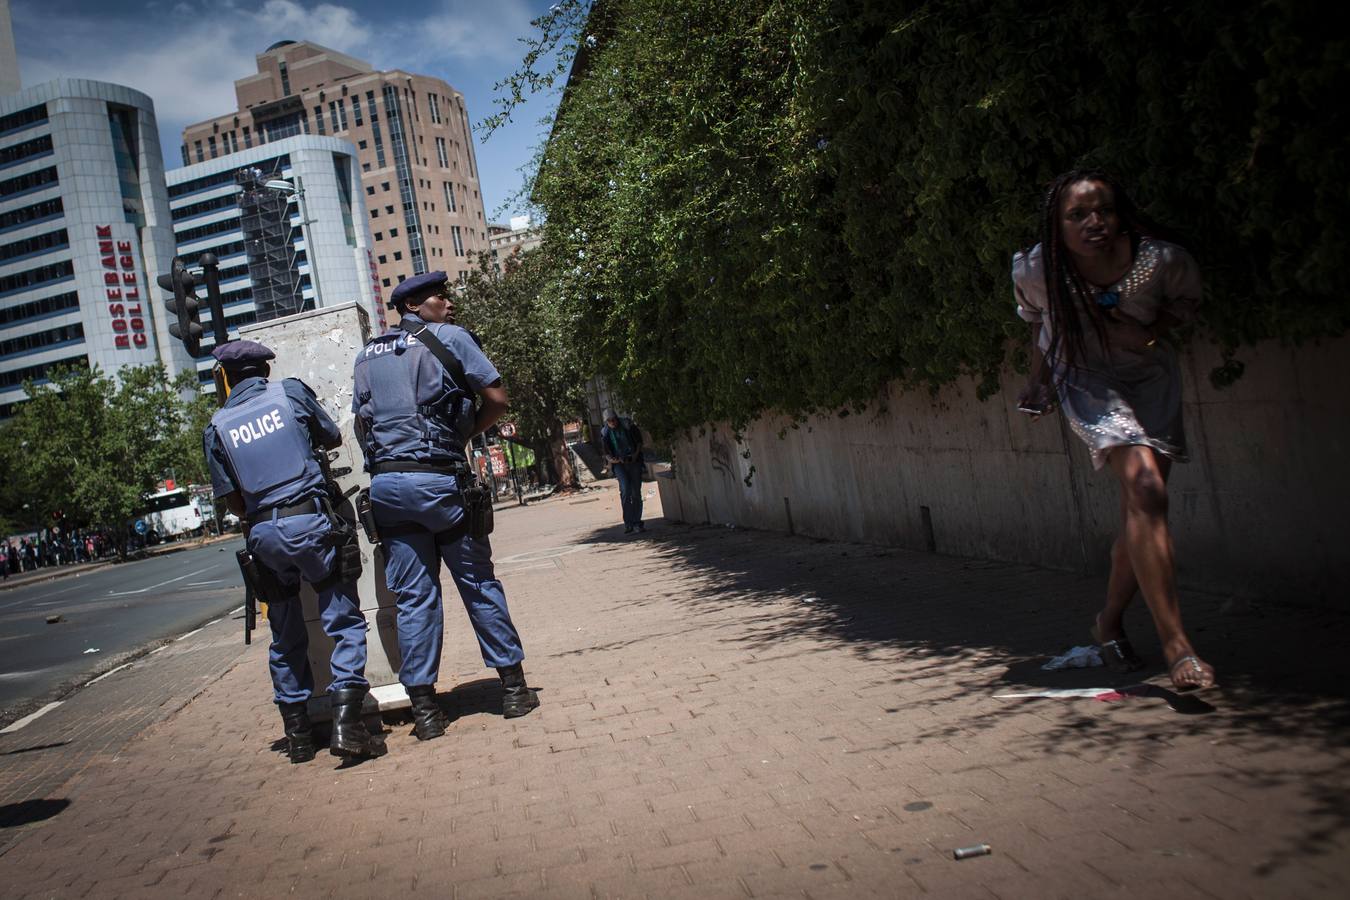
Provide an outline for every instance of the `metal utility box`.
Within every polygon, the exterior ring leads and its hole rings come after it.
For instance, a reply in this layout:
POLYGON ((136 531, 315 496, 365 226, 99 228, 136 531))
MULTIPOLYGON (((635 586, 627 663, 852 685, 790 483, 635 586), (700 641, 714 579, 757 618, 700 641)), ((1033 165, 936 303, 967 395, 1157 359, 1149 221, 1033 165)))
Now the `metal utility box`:
MULTIPOLYGON (((369 624, 366 676, 371 685, 371 697, 382 711, 409 706, 409 701, 397 677, 401 662, 397 639, 395 598, 385 585, 383 552, 369 543, 356 520, 355 493, 368 484, 355 434, 352 410, 353 368, 356 355, 370 337, 369 315, 356 303, 310 311, 240 328, 240 336, 264 344, 277 355, 271 363, 271 381, 292 377, 305 381, 342 431, 343 444, 329 454, 329 470, 345 498, 337 512, 355 525, 359 537, 363 570, 357 586, 361 608, 369 624)), ((316 681, 310 714, 320 718, 330 716, 326 691, 331 679, 329 662, 333 644, 321 627, 315 593, 305 584, 301 596, 309 638, 309 661, 316 681)))

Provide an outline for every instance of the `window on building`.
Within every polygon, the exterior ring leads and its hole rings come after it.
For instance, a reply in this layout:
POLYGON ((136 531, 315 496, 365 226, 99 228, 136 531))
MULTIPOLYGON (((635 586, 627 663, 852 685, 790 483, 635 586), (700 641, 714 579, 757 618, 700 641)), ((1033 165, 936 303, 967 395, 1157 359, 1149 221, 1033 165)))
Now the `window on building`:
POLYGON ((0 342, 0 358, 66 344, 83 339, 84 335, 83 324, 75 323, 44 331, 22 335, 0 342))
POLYGON ((279 61, 279 71, 282 89, 282 97, 291 95, 291 89, 288 74, 288 69, 285 61, 279 61))
POLYGON ((393 253, 393 257, 395 261, 401 261, 403 257, 402 251, 397 251, 393 253))
POLYGON ((392 215, 395 211, 393 205, 386 205, 385 210, 386 214, 392 215))
POLYGON ((451 226, 451 234, 454 251, 456 256, 463 256, 465 255, 460 226, 451 226))
POLYGON ((334 155, 333 160, 338 190, 338 196, 345 236, 348 247, 356 247, 356 242, 352 205, 352 188, 350 170, 350 157, 334 155))
POLYGON ((213 135, 208 137, 209 158, 216 159, 218 155, 216 137, 213 135))
POLYGON ((63 215, 63 202, 60 196, 31 205, 8 211, 0 215, 0 232, 25 226, 40 221, 57 218, 63 215))
POLYGON ((435 138, 436 149, 438 162, 441 168, 449 168, 449 159, 446 142, 443 138, 439 136, 435 138))
POLYGON ((335 133, 339 132, 340 128, 336 101, 331 101, 328 103, 332 130, 335 133))
POLYGON ((359 140, 358 143, 358 149, 365 150, 368 146, 368 142, 365 140, 359 140))
POLYGON ((368 195, 375 195, 375 188, 372 186, 366 186, 366 191, 368 195))
POLYGON ((387 264, 387 257, 384 255, 379 255, 377 258, 377 262, 382 265, 387 264))
POLYGON ((186 166, 190 164, 190 158, 187 144, 181 144, 181 153, 183 165, 186 166))
POLYGON ((69 246, 69 238, 67 230, 63 228, 58 230, 26 238, 6 244, 0 245, 0 263, 40 254, 67 247, 69 246))
POLYGON ((381 182, 381 190, 387 193, 390 189, 390 182, 381 182))
POLYGON ((249 126, 244 126, 242 130, 244 143, 245 148, 252 148, 252 137, 249 126))
POLYGON ((443 182, 443 191, 447 207, 450 212, 456 212, 457 208, 454 193, 453 185, 448 182, 443 182))
POLYGON ((430 117, 431 121, 435 124, 441 124, 441 119, 438 98, 435 94, 427 94, 430 117))
POLYGON ((46 104, 40 104, 0 117, 0 134, 15 132, 28 128, 48 120, 46 104))
POLYGON ((352 96, 352 111, 354 119, 354 124, 359 127, 363 125, 362 107, 359 96, 352 96))
POLYGON ((30 319, 49 317, 79 307, 78 292, 70 292, 62 294, 1 309, 0 310, 0 327, 30 319))
POLYGON ((369 212, 370 218, 379 218, 379 210, 372 208, 369 212))
POLYGON ((318 134, 322 135, 326 133, 325 129, 322 106, 317 104, 314 108, 314 117, 316 124, 318 134))
POLYGON ((362 163, 362 172, 371 172, 372 168, 370 163, 362 163))
POLYGON ((30 159, 51 155, 53 151, 52 139, 50 135, 43 135, 37 138, 0 149, 0 168, 20 163, 30 159))
POLYGON ((378 242, 378 241, 382 241, 384 235, 380 232, 374 232, 373 239, 378 242))
POLYGON ((73 267, 70 260, 46 265, 0 277, 0 294, 33 288, 48 283, 62 280, 73 277, 73 267))
POLYGON ((391 286, 391 280, 387 278, 382 279, 382 286, 387 288, 391 286))
POLYGON ((203 143, 199 140, 194 141, 194 146, 196 161, 200 162, 204 161, 203 143))
POLYGON ((345 131, 348 130, 348 124, 345 99, 339 99, 337 102, 338 115, 341 126, 341 130, 345 131))
POLYGON ((399 233, 397 228, 389 228, 389 236, 392 238, 397 237, 399 233))

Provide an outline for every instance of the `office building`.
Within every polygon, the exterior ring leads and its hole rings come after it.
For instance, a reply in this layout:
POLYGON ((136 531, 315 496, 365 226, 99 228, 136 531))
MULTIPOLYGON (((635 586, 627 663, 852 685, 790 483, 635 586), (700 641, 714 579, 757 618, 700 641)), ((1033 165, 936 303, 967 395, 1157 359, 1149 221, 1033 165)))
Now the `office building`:
POLYGON ((542 241, 542 229, 533 225, 529 216, 511 217, 509 226, 494 223, 488 226, 488 238, 493 270, 495 275, 499 277, 507 271, 521 255, 539 246, 542 241))
POLYGON ((163 364, 171 374, 192 363, 180 345, 167 334, 167 312, 150 289, 157 276, 170 270, 174 247, 159 139, 152 102, 146 95, 119 85, 79 79, 59 79, 0 97, 0 417, 7 417, 24 398, 22 383, 29 379, 43 380, 53 366, 93 366, 114 374, 123 365, 163 364))
POLYGON ((280 41, 256 57, 258 73, 236 81, 237 110, 185 128, 182 149, 184 164, 196 164, 300 135, 341 137, 356 145, 365 209, 371 229, 376 270, 384 294, 407 276, 440 269, 462 280, 489 247, 470 124, 462 94, 442 80, 400 71, 375 71, 368 63, 310 42, 280 41))
MULTIPOLYGON (((308 310, 356 302, 378 322, 383 320, 384 308, 375 268, 370 231, 359 206, 360 175, 355 148, 345 140, 299 134, 167 172, 168 194, 178 255, 192 268, 205 252, 217 256, 226 322, 232 334, 243 324, 272 319, 308 310)), ((209 380, 210 359, 198 365, 204 382, 209 380)), ((213 346, 206 321, 208 336, 202 347, 213 346)))

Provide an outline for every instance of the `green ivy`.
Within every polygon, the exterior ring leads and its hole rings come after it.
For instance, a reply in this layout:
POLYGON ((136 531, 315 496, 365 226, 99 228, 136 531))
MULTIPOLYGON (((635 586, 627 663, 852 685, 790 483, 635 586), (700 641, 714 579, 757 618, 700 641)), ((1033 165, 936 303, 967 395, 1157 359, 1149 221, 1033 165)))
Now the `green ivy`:
POLYGON ((1012 314, 1009 268, 1012 251, 1034 242, 1042 186, 1058 171, 1091 163, 1119 172, 1151 214, 1182 233, 1208 279, 1205 327, 1228 350, 1268 337, 1294 342, 1345 333, 1350 317, 1344 249, 1350 242, 1346 197, 1348 49, 1311 5, 1293 0, 1197 0, 1188 3, 978 0, 932 2, 615 0, 603 3, 563 2, 539 21, 542 46, 581 49, 532 188, 545 212, 558 295, 573 306, 579 338, 596 370, 618 388, 645 426, 663 437, 715 420, 741 425, 770 409, 793 415, 866 406, 888 380, 932 388, 972 373, 989 389, 1026 329, 1012 314))

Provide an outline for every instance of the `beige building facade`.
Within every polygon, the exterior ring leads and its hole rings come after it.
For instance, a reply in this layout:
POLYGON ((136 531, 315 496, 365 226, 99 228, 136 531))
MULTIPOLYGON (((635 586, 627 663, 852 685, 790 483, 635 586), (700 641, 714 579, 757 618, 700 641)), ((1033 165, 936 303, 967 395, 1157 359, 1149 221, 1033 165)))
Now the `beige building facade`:
POLYGON ((184 128, 182 151, 184 165, 192 165, 299 134, 343 137, 357 148, 364 204, 372 233, 374 274, 383 299, 405 278, 428 271, 445 270, 454 281, 466 279, 478 255, 490 250, 471 130, 463 96, 443 80, 399 71, 377 71, 365 62, 310 42, 279 41, 257 56, 258 73, 235 82, 238 110, 184 128))

